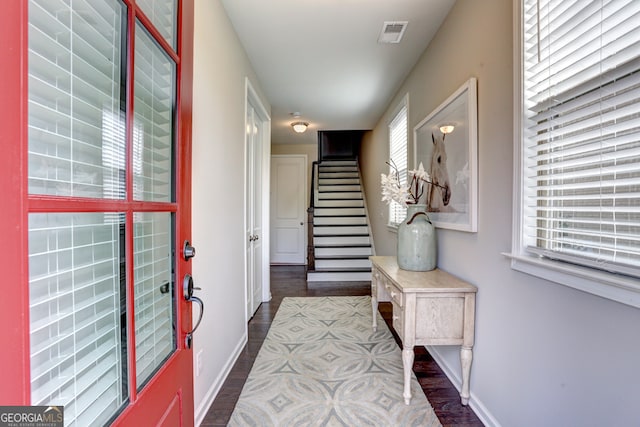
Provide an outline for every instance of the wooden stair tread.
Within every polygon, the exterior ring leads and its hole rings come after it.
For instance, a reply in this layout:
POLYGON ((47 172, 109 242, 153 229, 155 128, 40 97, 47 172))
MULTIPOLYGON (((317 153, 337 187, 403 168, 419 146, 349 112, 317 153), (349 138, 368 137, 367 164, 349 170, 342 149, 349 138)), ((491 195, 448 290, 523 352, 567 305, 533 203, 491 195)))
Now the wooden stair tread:
POLYGON ((348 273, 352 272, 356 273, 360 272, 364 272, 366 273, 371 272, 371 268, 355 267, 336 267, 334 268, 317 268, 314 270, 308 270, 308 272, 313 273, 348 273))
POLYGON ((315 258, 317 260, 354 260, 369 259, 369 255, 340 255, 320 256, 316 255, 315 258))
POLYGON ((319 244, 313 245, 317 248, 362 248, 371 247, 370 243, 367 244, 363 243, 361 244, 319 244))

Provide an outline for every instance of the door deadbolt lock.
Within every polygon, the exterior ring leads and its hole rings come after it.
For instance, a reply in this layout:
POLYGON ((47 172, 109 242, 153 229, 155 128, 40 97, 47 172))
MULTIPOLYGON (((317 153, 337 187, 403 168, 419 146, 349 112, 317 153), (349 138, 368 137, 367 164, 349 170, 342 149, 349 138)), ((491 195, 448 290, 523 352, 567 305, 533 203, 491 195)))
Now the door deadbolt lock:
POLYGON ((185 240, 183 246, 183 256, 186 261, 190 260, 191 258, 195 257, 196 253, 195 247, 194 247, 190 244, 189 240, 185 240))

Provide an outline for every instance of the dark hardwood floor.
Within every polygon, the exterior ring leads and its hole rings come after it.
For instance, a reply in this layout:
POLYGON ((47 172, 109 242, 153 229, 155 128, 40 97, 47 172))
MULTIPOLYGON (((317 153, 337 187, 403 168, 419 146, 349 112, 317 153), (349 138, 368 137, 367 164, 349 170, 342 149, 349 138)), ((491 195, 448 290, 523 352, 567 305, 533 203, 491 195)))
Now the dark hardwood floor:
MULTIPOLYGON (((370 282, 347 282, 339 284, 313 284, 308 287, 305 278, 304 266, 272 266, 271 271, 271 284, 272 300, 262 304, 248 325, 248 343, 243 350, 204 419, 201 426, 226 426, 241 392, 242 388, 277 310, 284 297, 293 296, 313 296, 370 295, 370 282)), ((471 408, 461 405, 458 392, 424 347, 415 347, 414 371, 426 396, 443 426, 477 427, 483 425, 471 408)), ((390 303, 379 303, 379 310, 389 327, 393 331, 390 325, 392 308, 390 303)), ((397 342, 399 342, 398 336, 394 333, 397 342)))

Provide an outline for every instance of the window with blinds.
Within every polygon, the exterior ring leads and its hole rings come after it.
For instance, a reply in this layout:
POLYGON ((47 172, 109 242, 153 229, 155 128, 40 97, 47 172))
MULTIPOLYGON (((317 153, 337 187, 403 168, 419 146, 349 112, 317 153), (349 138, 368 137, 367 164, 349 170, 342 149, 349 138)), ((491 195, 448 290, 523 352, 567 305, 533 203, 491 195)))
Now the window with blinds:
POLYGON ((160 48, 139 23, 136 27, 136 48, 134 82, 134 114, 133 145, 133 195, 136 200, 165 202, 174 201, 172 192, 174 111, 175 91, 174 85, 175 75, 175 64, 160 48))
POLYGON ((124 153, 124 116, 121 109, 125 96, 125 83, 121 76, 122 56, 126 15, 124 6, 118 1, 101 1, 75 0, 72 8, 66 1, 30 0, 29 8, 29 193, 36 194, 124 199, 124 156, 118 153, 124 153))
POLYGON ((125 279, 121 261, 124 256, 124 215, 96 213, 42 213, 29 215, 29 230, 31 385, 31 405, 64 405, 65 425, 72 426, 104 425, 127 399, 126 324, 121 318, 121 311, 125 296, 125 279))
MULTIPOLYGON (((117 212, 67 213, 29 213, 29 285, 31 405, 64 405, 65 426, 105 425, 128 400, 127 341, 125 313, 125 231, 124 214, 117 212)), ((29 193, 33 195, 119 200, 125 199, 125 126, 122 106, 125 101, 125 84, 122 72, 126 35, 126 7, 118 0, 75 0, 71 2, 48 0, 30 0, 29 4, 28 159, 29 193)))
POLYGON ((171 240, 172 220, 171 213, 134 213, 134 253, 135 311, 136 375, 139 390, 146 383, 176 347, 173 331, 174 327, 174 319, 171 281, 173 260, 171 240))
POLYGON ((139 0, 136 2, 145 15, 149 18, 156 28, 174 50, 176 49, 177 37, 176 33, 177 29, 175 17, 177 14, 177 0, 139 0))
MULTIPOLYGON (((131 389, 141 390, 176 349, 174 260, 176 224, 174 218, 175 184, 176 62, 136 16, 133 28, 126 26, 132 11, 120 0, 30 0, 28 4, 29 33, 28 84, 28 153, 29 201, 38 200, 37 209, 29 211, 29 322, 31 405, 64 405, 65 426, 106 425, 133 400, 131 389), (128 72, 127 58, 133 61, 133 77, 128 72), (128 123, 126 113, 132 104, 133 110, 128 123), (132 264, 133 277, 126 276, 132 264)), ((160 24, 158 31, 174 46, 176 41, 176 0, 139 2, 150 21, 160 24)))
POLYGON ((523 0, 522 15, 523 104, 522 191, 522 242, 529 252, 545 258, 555 259, 613 272, 640 277, 640 24, 640 2, 633 0, 578 0, 523 0))
MULTIPOLYGON (((395 173, 397 168, 400 184, 407 185, 408 164, 407 153, 408 149, 407 144, 407 103, 405 98, 400 108, 389 125, 389 162, 392 166, 389 167, 389 173, 395 173)), ((397 227, 406 217, 406 207, 394 201, 389 204, 389 226, 397 227)))

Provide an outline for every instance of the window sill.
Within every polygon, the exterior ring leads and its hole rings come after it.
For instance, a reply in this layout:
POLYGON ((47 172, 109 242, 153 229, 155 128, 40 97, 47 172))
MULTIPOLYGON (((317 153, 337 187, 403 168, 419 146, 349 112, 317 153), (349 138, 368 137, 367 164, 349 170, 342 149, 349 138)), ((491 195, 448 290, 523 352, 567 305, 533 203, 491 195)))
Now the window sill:
POLYGON ((392 232, 397 233, 398 229, 398 226, 396 225, 387 224, 387 229, 392 232))
POLYGON ((637 279, 626 276, 605 272, 561 262, 549 260, 537 257, 519 254, 503 253, 503 255, 511 259, 511 268, 515 270, 579 290, 640 309, 640 284, 637 279))

